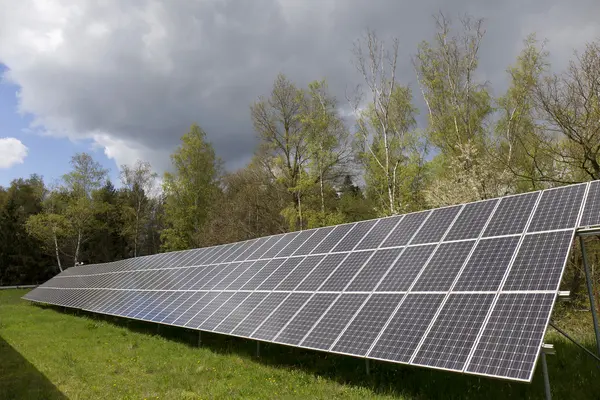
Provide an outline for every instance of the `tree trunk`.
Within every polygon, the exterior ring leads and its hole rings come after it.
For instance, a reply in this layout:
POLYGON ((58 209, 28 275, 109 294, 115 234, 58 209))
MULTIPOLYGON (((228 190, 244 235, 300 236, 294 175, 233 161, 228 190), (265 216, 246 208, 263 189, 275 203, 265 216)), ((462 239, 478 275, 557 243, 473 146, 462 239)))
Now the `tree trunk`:
POLYGON ((78 234, 76 248, 74 258, 74 265, 76 266, 78 263, 79 259, 79 255, 81 239, 81 230, 78 230, 78 234))
POLYGON ((55 253, 58 267, 59 267, 60 272, 63 272, 59 252, 58 243, 55 231, 53 231, 53 237, 55 249, 55 253))

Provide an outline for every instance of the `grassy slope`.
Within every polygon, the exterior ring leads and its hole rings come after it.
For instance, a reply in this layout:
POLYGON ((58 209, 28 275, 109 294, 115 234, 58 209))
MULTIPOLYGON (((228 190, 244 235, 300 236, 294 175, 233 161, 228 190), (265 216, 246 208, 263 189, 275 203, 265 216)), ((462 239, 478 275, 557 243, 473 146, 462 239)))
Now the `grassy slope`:
MULTIPOLYGON (((22 290, 0 291, 0 399, 75 399, 102 398, 161 399, 254 398, 399 399, 460 398, 474 399, 543 398, 541 368, 537 369, 532 385, 523 384, 377 362, 373 363, 371 376, 364 375, 364 360, 262 343, 260 360, 254 357, 256 342, 213 334, 203 334, 203 348, 193 347, 195 332, 172 327, 161 327, 160 335, 156 335, 156 325, 64 312, 56 308, 35 306, 19 298, 26 292, 22 290)), ((593 399, 600 391, 600 370, 578 349, 551 331, 546 341, 555 344, 558 354, 548 358, 553 393, 556 399, 593 399)), ((559 310, 559 324, 592 349, 594 341, 588 312, 569 312, 559 310)))

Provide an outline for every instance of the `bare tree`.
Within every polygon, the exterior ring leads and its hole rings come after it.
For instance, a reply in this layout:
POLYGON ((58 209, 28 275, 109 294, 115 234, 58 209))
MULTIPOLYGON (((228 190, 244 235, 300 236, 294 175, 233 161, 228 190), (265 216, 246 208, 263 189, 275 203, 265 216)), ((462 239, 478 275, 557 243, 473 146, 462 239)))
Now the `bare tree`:
POLYGON ((558 168, 543 173, 543 179, 561 183, 568 183, 591 179, 600 179, 600 41, 588 43, 582 55, 575 53, 575 59, 571 61, 566 72, 546 77, 536 89, 537 105, 544 123, 544 135, 542 139, 546 150, 551 156, 558 168))
MULTIPOLYGON (((359 127, 358 135, 360 140, 360 144, 383 173, 387 194, 389 213, 394 215, 397 211, 397 194, 395 189, 397 185, 398 169, 402 161, 398 159, 394 160, 392 144, 394 136, 402 135, 408 127, 395 125, 392 119, 394 114, 393 109, 397 92, 396 76, 399 42, 398 38, 393 38, 390 48, 386 48, 384 41, 379 38, 373 30, 367 30, 366 35, 355 43, 354 50, 355 66, 363 78, 369 93, 369 105, 365 110, 361 109, 364 97, 359 85, 355 98, 350 100, 354 109, 359 127), (375 148, 380 145, 380 149, 375 148)), ((412 125, 409 120, 408 125, 412 125)))

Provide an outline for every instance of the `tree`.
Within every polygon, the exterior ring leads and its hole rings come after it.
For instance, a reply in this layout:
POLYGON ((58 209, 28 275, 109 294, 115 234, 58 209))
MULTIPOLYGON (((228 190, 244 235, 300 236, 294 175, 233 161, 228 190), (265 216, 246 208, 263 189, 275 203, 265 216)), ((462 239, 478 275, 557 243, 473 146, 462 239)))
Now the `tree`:
POLYGON ((61 259, 62 243, 65 237, 67 237, 70 227, 68 221, 63 213, 65 204, 62 202, 61 195, 54 189, 48 190, 43 201, 43 208, 41 212, 30 216, 25 223, 25 227, 29 235, 34 237, 41 242, 44 250, 49 254, 54 256, 58 267, 61 273, 63 271, 61 259))
POLYGON ((25 226, 27 220, 41 211, 43 194, 45 189, 42 178, 37 175, 33 175, 26 179, 17 179, 13 180, 7 190, 0 189, 0 286, 14 284, 37 283, 45 280, 52 276, 53 271, 52 264, 52 259, 41 251, 42 245, 35 237, 28 235, 25 226))
POLYGON ((302 228, 303 224, 302 209, 302 188, 300 180, 309 157, 306 140, 301 119, 301 114, 305 101, 303 93, 282 74, 279 74, 275 81, 269 98, 261 97, 251 107, 251 116, 255 130, 261 140, 258 153, 261 158, 266 160, 265 165, 275 179, 279 180, 289 192, 296 217, 295 226, 302 228))
POLYGON ((326 80, 310 82, 306 95, 306 99, 302 104, 300 115, 303 132, 307 145, 308 160, 307 167, 307 179, 306 186, 311 186, 318 182, 319 187, 320 213, 324 218, 326 214, 325 195, 327 183, 333 183, 345 173, 346 165, 350 157, 349 133, 337 111, 337 100, 329 93, 326 80))
POLYGON ((422 94, 427 106, 429 123, 427 132, 430 142, 440 150, 443 155, 459 155, 459 144, 463 145, 470 142, 479 147, 484 146, 486 137, 485 120, 492 114, 491 99, 485 85, 477 82, 475 72, 478 66, 478 54, 481 41, 485 33, 482 20, 466 16, 460 19, 462 32, 454 36, 451 27, 451 22, 441 11, 435 18, 437 30, 433 44, 422 42, 414 59, 413 63, 422 94))
POLYGON ((534 35, 530 35, 524 42, 524 48, 518 57, 516 64, 508 69, 511 83, 506 93, 496 101, 500 115, 496 127, 497 148, 494 150, 502 170, 501 174, 510 174, 517 182, 507 182, 507 191, 518 192, 541 189, 540 184, 540 171, 545 171, 549 168, 552 161, 545 151, 539 136, 541 127, 536 106, 536 88, 540 86, 541 75, 547 71, 548 65, 546 59, 548 54, 538 42, 534 35))
POLYGON ((124 165, 121 166, 121 181, 124 188, 125 188, 126 202, 122 208, 125 222, 123 234, 133 243, 133 256, 137 257, 139 249, 142 231, 143 226, 147 223, 151 211, 149 197, 154 189, 156 181, 158 175, 152 171, 150 163, 139 160, 131 167, 124 165))
POLYGON ((409 88, 400 86, 396 81, 396 74, 399 40, 394 38, 390 49, 386 48, 384 41, 378 38, 375 32, 368 30, 365 37, 355 43, 354 51, 356 68, 361 74, 369 90, 370 102, 362 111, 361 106, 364 99, 359 87, 358 94, 352 102, 357 117, 358 131, 356 137, 356 143, 359 152, 358 156, 364 166, 367 186, 381 205, 380 212, 384 214, 393 215, 404 208, 399 192, 402 170, 410 159, 418 150, 418 142, 410 131, 416 126, 415 117, 417 110, 412 104, 412 94, 409 88))
POLYGON ((540 180, 558 183, 570 183, 593 179, 600 179, 600 40, 587 44, 583 54, 575 53, 575 59, 570 61, 569 67, 564 73, 545 76, 536 89, 537 104, 543 124, 543 133, 540 137, 543 149, 551 158, 555 168, 549 171, 537 170, 540 180))
POLYGON ((94 199, 93 192, 103 186, 107 178, 108 171, 105 169, 87 153, 78 153, 72 157, 71 163, 73 170, 63 176, 64 188, 68 193, 68 198, 67 205, 64 211, 64 215, 69 223, 70 227, 68 234, 73 250, 72 254, 74 266, 79 263, 81 256, 81 246, 90 239, 99 223, 96 218, 96 214, 103 211, 105 204, 94 199))
POLYGON ((203 232, 211 210, 216 206, 215 199, 220 189, 218 180, 221 168, 220 161, 216 156, 212 146, 206 139, 206 134, 197 124, 193 124, 189 132, 182 136, 181 144, 171 156, 174 171, 165 173, 163 188, 165 196, 165 221, 169 228, 162 230, 161 237, 164 248, 170 250, 200 247, 205 243, 203 232))

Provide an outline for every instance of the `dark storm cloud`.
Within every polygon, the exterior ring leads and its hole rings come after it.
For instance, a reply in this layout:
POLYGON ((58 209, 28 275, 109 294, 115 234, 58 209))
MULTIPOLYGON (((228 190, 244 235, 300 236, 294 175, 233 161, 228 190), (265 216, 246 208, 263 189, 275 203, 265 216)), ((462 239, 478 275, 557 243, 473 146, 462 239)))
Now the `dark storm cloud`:
POLYGON ((556 1, 453 1, 450 8, 445 1, 301 1, 254 0, 250 1, 112 1, 98 2, 60 2, 44 7, 24 1, 3 8, 12 10, 0 18, 0 60, 10 68, 7 78, 21 86, 21 109, 34 115, 38 124, 52 134, 94 138, 118 164, 134 162, 137 157, 148 158, 160 171, 168 167, 168 156, 192 122, 196 121, 206 130, 218 153, 230 168, 240 167, 251 157, 257 140, 250 119, 249 106, 259 95, 267 94, 277 73, 282 72, 302 87, 314 79, 326 78, 337 97, 344 104, 345 90, 361 82, 351 63, 353 43, 369 26, 383 38, 397 36, 400 40, 399 80, 415 89, 415 98, 420 102, 410 58, 421 40, 430 40, 434 32, 433 14, 440 9, 452 17, 467 13, 486 18, 487 33, 481 48, 481 78, 491 82, 497 96, 506 86, 505 70, 518 54, 521 42, 532 31, 551 40, 549 47, 559 64, 570 57, 573 49, 597 37, 599 33, 594 20, 600 8, 595 1, 582 1, 569 5, 556 1))

